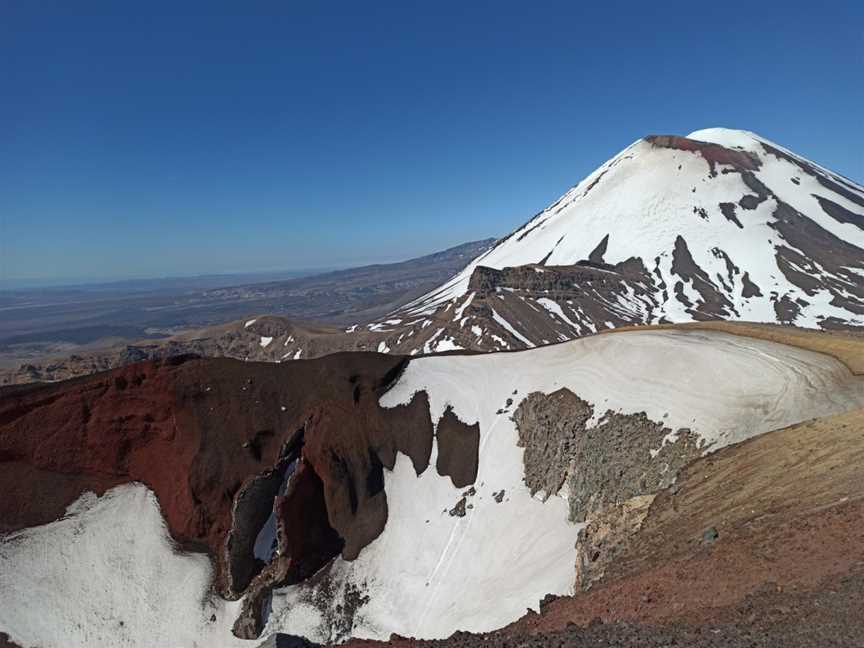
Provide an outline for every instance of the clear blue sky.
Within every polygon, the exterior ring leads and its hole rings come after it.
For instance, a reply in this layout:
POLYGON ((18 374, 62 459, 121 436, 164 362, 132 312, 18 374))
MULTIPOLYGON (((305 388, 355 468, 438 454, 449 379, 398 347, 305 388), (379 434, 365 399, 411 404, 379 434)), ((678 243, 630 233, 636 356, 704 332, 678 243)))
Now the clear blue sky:
POLYGON ((404 258, 468 240, 506 234, 635 138, 654 132, 686 133, 702 127, 725 126, 754 130, 860 182, 864 173, 864 2, 496 2, 51 2, 20 0, 0 4, 0 282, 29 277, 59 281, 332 266, 404 258))

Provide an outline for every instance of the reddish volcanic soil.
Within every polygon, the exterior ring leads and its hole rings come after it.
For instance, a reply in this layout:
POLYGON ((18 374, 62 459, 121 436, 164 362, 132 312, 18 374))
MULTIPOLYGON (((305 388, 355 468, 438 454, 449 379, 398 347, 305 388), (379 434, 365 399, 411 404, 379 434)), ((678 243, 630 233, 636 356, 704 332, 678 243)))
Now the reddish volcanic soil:
POLYGON ((717 144, 704 142, 674 135, 652 135, 645 138, 649 142, 659 147, 688 151, 699 152, 709 165, 712 173, 716 173, 715 169, 716 165, 728 165, 740 171, 753 171, 759 168, 759 160, 746 152, 725 147, 717 144))

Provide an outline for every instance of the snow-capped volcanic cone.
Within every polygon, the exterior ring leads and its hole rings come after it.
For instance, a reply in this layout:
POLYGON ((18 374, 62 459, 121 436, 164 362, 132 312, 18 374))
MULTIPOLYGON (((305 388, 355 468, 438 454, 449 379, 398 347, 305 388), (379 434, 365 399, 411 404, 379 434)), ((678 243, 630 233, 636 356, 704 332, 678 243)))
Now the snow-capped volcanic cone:
POLYGON ((622 325, 716 319, 787 323, 814 328, 844 328, 864 325, 864 188, 751 132, 716 128, 697 131, 687 136, 650 136, 636 141, 441 286, 370 329, 394 332, 382 345, 391 351, 441 351, 459 348, 490 350, 539 345, 622 325))
MULTIPOLYGON (((738 320, 826 329, 864 327, 864 188, 751 132, 712 128, 680 136, 648 136, 631 144, 521 227, 480 254, 441 286, 376 321, 365 319, 337 328, 254 314, 235 322, 173 337, 164 343, 141 345, 80 368, 123 365, 127 358, 158 358, 185 353, 277 362, 320 357, 340 351, 373 351, 402 354, 424 354, 457 350, 495 351, 540 346, 623 326, 699 320, 738 320)), ((39 368, 28 365, 13 380, 51 379, 76 373, 61 363, 49 363, 39 368)))

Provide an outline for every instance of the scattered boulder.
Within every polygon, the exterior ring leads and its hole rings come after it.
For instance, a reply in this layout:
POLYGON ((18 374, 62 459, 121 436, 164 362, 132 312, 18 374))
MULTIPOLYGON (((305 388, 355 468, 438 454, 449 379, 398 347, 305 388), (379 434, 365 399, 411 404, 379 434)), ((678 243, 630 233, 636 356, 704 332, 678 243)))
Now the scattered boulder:
POLYGON ((702 537, 703 543, 707 544, 711 544, 719 538, 719 533, 716 528, 712 526, 708 528, 703 532, 702 537))
POLYGON ((592 514, 587 523, 579 532, 576 543, 577 557, 575 572, 577 588, 588 589, 603 576, 608 566, 627 549, 627 541, 638 532, 647 516, 656 494, 636 496, 620 504, 610 505, 592 514))
POLYGON ((466 514, 466 497, 463 496, 452 509, 448 512, 451 517, 464 517, 466 514))

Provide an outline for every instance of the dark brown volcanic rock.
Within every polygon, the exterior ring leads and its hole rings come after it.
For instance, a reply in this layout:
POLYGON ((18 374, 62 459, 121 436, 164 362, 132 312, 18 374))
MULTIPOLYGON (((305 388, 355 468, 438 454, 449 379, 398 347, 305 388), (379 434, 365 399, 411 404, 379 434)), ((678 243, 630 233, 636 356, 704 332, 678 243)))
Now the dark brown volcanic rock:
MULTIPOLYGON (((383 468, 393 469, 397 450, 409 456, 418 475, 427 468, 432 444, 432 426, 425 392, 417 394, 408 405, 387 410, 377 406, 378 393, 359 381, 353 385, 358 391, 349 402, 331 402, 324 406, 318 406, 307 420, 307 432, 304 457, 322 478, 330 523, 344 540, 343 557, 349 560, 356 558, 360 550, 380 534, 386 522, 387 513, 383 468)), ((401 359, 382 379, 381 386, 389 385, 405 361, 401 359)))
POLYGON ((274 587, 298 583, 314 575, 342 550, 345 543, 329 523, 323 485, 321 480, 308 462, 300 457, 296 471, 291 477, 286 494, 275 498, 273 509, 277 519, 277 534, 278 550, 271 562, 264 567, 247 588, 241 612, 233 627, 234 634, 240 638, 253 639, 259 636, 265 624, 264 613, 266 602, 274 587))
POLYGON ((285 577, 286 583, 294 583, 302 581, 311 576, 342 550, 344 541, 329 523, 322 480, 305 460, 301 460, 299 467, 291 479, 289 490, 284 497, 276 497, 275 510, 277 516, 280 553, 289 557, 290 564, 285 577))
POLYGON ((438 454, 436 462, 436 469, 441 476, 450 476, 454 486, 462 488, 474 483, 477 476, 480 432, 478 423, 468 425, 459 420, 453 411, 452 407, 448 407, 437 424, 436 437, 438 444, 438 454))
POLYGON ((634 497, 656 493, 672 484, 679 470, 707 449, 688 428, 675 429, 674 440, 663 443, 674 431, 660 423, 650 420, 644 412, 628 414, 607 410, 594 425, 587 425, 595 413, 594 407, 568 389, 563 388, 547 395, 539 392, 531 393, 520 403, 513 416, 519 436, 519 445, 526 449, 523 457, 525 482, 533 495, 541 491, 547 497, 557 494, 566 482, 571 520, 582 523, 600 509, 610 505, 618 505, 634 497), (645 462, 652 450, 657 461, 645 462))
POLYGON ((11 641, 6 633, 0 631, 0 648, 22 648, 19 645, 11 641))

